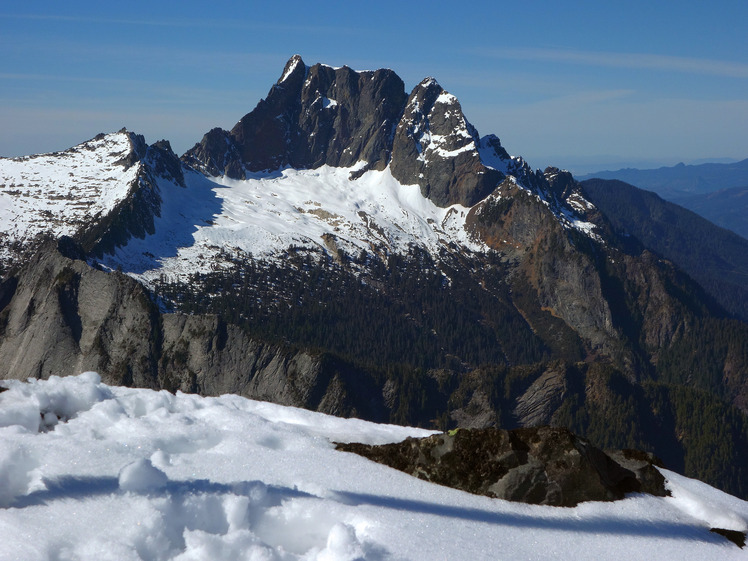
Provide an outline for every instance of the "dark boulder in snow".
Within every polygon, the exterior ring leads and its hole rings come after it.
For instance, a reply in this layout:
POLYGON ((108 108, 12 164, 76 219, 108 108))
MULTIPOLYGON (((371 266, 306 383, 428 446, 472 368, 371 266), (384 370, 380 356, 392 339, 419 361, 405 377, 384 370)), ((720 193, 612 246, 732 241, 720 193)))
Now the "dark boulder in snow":
POLYGON ((726 538, 737 545, 741 549, 745 547, 746 539, 746 532, 743 532, 734 530, 730 530, 719 528, 713 528, 709 531, 718 534, 726 538))
POLYGON ((563 428, 544 426, 511 430, 494 429, 464 429, 420 439, 411 438, 399 443, 376 446, 355 443, 338 445, 339 450, 352 452, 432 482, 477 494, 523 503, 571 507, 585 501, 608 501, 620 499, 629 492, 644 492, 665 497, 664 477, 653 466, 654 459, 643 453, 621 453, 628 463, 624 466, 586 440, 563 428))

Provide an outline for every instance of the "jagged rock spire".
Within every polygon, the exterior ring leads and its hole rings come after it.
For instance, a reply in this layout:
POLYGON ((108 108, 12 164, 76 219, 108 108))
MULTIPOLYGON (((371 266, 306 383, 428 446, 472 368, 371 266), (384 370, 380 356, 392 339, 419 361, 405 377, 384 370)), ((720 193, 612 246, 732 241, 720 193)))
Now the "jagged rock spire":
POLYGON ((489 194, 505 176, 501 173, 482 164, 479 149, 480 140, 477 131, 465 118, 458 99, 444 90, 434 78, 426 78, 414 88, 409 97, 394 137, 391 165, 393 176, 403 183, 410 184, 417 183, 421 188, 422 194, 441 207, 456 203, 471 206, 489 194))
POLYGON ((470 207, 487 197, 510 172, 526 185, 533 185, 539 179, 521 159, 511 158, 495 136, 480 138, 475 128, 468 122, 456 97, 444 90, 434 78, 426 78, 407 96, 402 80, 390 69, 357 72, 346 66, 335 68, 321 64, 307 67, 300 55, 294 55, 287 62, 278 80, 263 99, 229 131, 214 128, 182 158, 188 165, 212 175, 226 175, 233 178, 244 178, 247 173, 288 167, 307 169, 323 166, 350 167, 362 161, 366 164, 358 170, 359 175, 370 169, 382 170, 389 164, 394 177, 404 184, 418 184, 423 195, 442 207, 457 203, 470 207))

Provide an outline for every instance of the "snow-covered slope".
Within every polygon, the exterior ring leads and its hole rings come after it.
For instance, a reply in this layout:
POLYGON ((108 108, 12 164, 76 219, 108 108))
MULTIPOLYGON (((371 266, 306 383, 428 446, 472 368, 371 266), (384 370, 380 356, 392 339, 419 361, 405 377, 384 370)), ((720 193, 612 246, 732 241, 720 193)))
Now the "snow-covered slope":
POLYGON ((155 220, 155 234, 141 239, 133 238, 113 255, 104 257, 103 264, 111 268, 120 267, 148 282, 162 274, 172 277, 213 270, 221 264, 221 256, 251 256, 262 259, 282 259, 290 248, 333 253, 339 248, 354 256, 366 251, 382 255, 408 252, 409 248, 418 246, 435 255, 451 244, 478 251, 486 247, 469 237, 464 227, 468 209, 459 205, 441 208, 422 196, 417 185, 403 186, 393 178, 388 170, 367 172, 357 180, 349 179, 355 168, 322 167, 314 170, 287 170, 266 174, 257 174, 246 180, 233 180, 225 177, 209 178, 197 173, 185 173, 186 190, 165 179, 159 182, 162 205, 161 217, 155 220))
MULTIPOLYGON (((129 237, 114 253, 102 256, 101 263, 112 269, 119 268, 146 282, 164 275, 175 279, 221 267, 225 257, 282 259, 290 248, 334 255, 341 250, 354 257, 365 251, 382 257, 393 253, 405 254, 416 246, 437 257, 445 250, 486 251, 486 246, 464 228, 469 208, 456 204, 443 208, 424 197, 418 185, 403 185, 392 176, 390 169, 360 173, 365 161, 349 168, 323 166, 309 170, 284 169, 273 172, 249 174, 246 180, 207 176, 185 166, 177 176, 160 168, 160 159, 151 157, 148 146, 140 146, 141 155, 135 154, 131 133, 123 131, 97 137, 64 152, 13 159, 0 159, 0 262, 19 257, 19 250, 42 234, 74 236, 83 229, 91 229, 132 193, 139 179, 146 176, 157 192, 160 210, 153 216, 154 232, 140 237, 129 237)), ((504 173, 515 173, 521 183, 531 171, 524 162, 496 152, 484 139, 481 157, 504 173)), ((566 208, 558 217, 565 224, 581 224, 582 220, 570 221, 573 212, 566 208)))
POLYGON ((41 234, 65 235, 72 236, 83 226, 106 214, 126 197, 138 175, 138 166, 129 165, 126 158, 132 150, 129 133, 123 132, 102 135, 62 152, 10 159, 0 158, 0 230, 3 242, 0 246, 0 261, 14 256, 9 248, 13 244, 26 244, 41 234))
POLYGON ((418 480, 398 471, 334 449, 333 441, 392 442, 427 431, 338 418, 230 396, 215 398, 104 386, 95 373, 26 383, 5 381, 10 390, 0 394, 0 559, 47 560, 291 560, 296 559, 333 561, 374 560, 493 559, 662 560, 745 559, 745 551, 708 529, 715 527, 743 532, 748 526, 748 504, 696 481, 665 471, 672 498, 635 495, 614 503, 584 503, 572 509, 524 505, 476 496, 418 480))

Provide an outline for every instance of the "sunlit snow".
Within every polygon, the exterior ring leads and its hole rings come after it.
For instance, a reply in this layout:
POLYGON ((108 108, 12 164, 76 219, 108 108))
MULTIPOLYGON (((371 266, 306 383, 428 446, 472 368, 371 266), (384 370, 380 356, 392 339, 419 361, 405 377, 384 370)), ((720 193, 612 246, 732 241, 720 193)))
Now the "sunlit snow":
POLYGON ((232 396, 214 398, 102 385, 96 373, 27 383, 2 381, 10 389, 0 394, 0 559, 29 561, 74 560, 317 560, 335 561, 372 560, 620 559, 661 560, 745 559, 745 551, 709 530, 713 526, 744 532, 748 518, 748 504, 698 482, 665 471, 672 498, 635 495, 615 503, 584 503, 572 509, 525 505, 490 499, 434 485, 334 448, 333 441, 392 442, 428 433, 422 430, 343 419, 232 396))
MULTIPOLYGON (((112 210, 116 204, 125 198, 138 172, 138 166, 126 167, 123 159, 131 153, 131 146, 128 133, 120 132, 93 139, 63 152, 37 155, 15 159, 0 158, 0 223, 5 241, 26 241, 53 229, 56 235, 73 235, 81 226, 90 222, 96 217, 112 210)), ((7 259, 8 254, 2 252, 8 247, 3 245, 0 251, 0 259, 7 259)))
POLYGON ((483 247, 470 238, 464 228, 468 209, 459 205, 441 209, 422 196, 418 185, 402 185, 393 178, 389 170, 367 172, 355 181, 348 177, 357 168, 339 168, 324 166, 313 170, 287 170, 266 174, 258 174, 246 180, 234 180, 224 177, 210 178, 194 173, 186 174, 187 189, 165 181, 160 182, 163 215, 155 221, 155 234, 142 239, 135 238, 104 260, 104 264, 113 268, 119 266, 146 281, 152 280, 162 274, 173 277, 197 271, 207 271, 216 266, 216 255, 221 251, 251 254, 257 258, 272 259, 282 257, 290 246, 320 252, 329 251, 323 237, 334 236, 335 243, 350 253, 369 252, 406 253, 410 247, 419 246, 435 254, 451 241, 478 251, 483 247))
MULTIPOLYGON (((211 271, 226 265, 228 258, 284 259, 290 247, 321 256, 342 250, 355 257, 365 251, 382 256, 407 253, 416 246, 437 257, 446 248, 462 247, 472 251, 487 251, 486 247, 465 230, 465 220, 470 209, 457 205, 442 209, 423 196, 418 185, 403 185, 393 178, 388 167, 381 171, 368 171, 356 180, 350 176, 364 165, 363 161, 350 168, 321 167, 313 170, 286 170, 251 175, 245 180, 233 180, 223 177, 210 178, 185 168, 185 188, 163 177, 155 178, 161 203, 159 216, 155 217, 155 234, 133 239, 101 260, 104 267, 119 268, 148 284, 162 275, 183 280, 192 273, 211 271)), ((127 196, 145 163, 126 166, 126 158, 131 154, 130 133, 122 132, 102 136, 60 153, 41 155, 18 159, 0 159, 0 222, 4 237, 0 259, 9 257, 13 242, 27 243, 38 234, 71 235, 109 212, 127 196)), ((485 164, 509 174, 525 166, 521 159, 502 159, 484 138, 478 146, 464 125, 448 137, 422 131, 422 157, 453 157, 464 151, 478 151, 485 164), (463 147, 447 150, 454 136, 469 140, 463 147)), ((563 223, 596 238, 593 224, 585 222, 566 208, 556 212, 563 223)), ((336 100, 321 97, 319 102, 330 110, 336 109, 336 100)), ((456 99, 445 92, 438 98, 446 103, 456 99)), ((588 203, 582 199, 573 202, 577 207, 588 203)))

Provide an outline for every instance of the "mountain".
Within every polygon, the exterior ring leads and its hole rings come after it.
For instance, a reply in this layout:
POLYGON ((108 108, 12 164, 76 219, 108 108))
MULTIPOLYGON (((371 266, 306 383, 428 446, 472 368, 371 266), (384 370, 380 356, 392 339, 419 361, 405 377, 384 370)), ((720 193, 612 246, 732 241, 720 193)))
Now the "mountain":
POLYGON ((616 180, 589 179, 581 183, 586 196, 608 217, 615 228, 623 233, 634 236, 645 245, 676 264, 704 287, 709 294, 725 308, 744 320, 748 320, 748 240, 713 224, 700 216, 675 204, 665 201, 656 194, 616 180))
POLYGON ((673 202, 698 214, 720 226, 731 230, 744 238, 748 239, 748 187, 735 187, 698 195, 680 196, 674 198, 673 202))
POLYGON ((523 162, 511 159, 495 137, 479 138, 477 132, 466 120, 457 99, 443 90, 433 78, 424 79, 407 97, 402 80, 393 71, 356 72, 347 67, 335 68, 319 64, 308 68, 297 54, 289 60, 280 79, 254 110, 241 119, 231 131, 213 129, 183 157, 187 163, 212 175, 222 175, 235 179, 244 179, 247 173, 285 168, 314 169, 324 165, 341 168, 360 166, 354 173, 359 175, 368 170, 384 170, 387 166, 395 179, 403 185, 418 184, 423 195, 442 207, 457 204, 471 206, 493 191, 505 168, 522 169, 523 162), (479 151, 485 151, 493 167, 486 165, 479 151))
MULTIPOLYGON (((78 376, 29 382, 3 381, 0 402, 0 521, 4 530, 2 552, 3 559, 139 559, 215 561, 242 559, 333 561, 370 560, 495 559, 497 550, 510 559, 560 558, 584 561, 610 558, 612 552, 625 559, 736 560, 745 558, 745 533, 748 528, 748 503, 665 469, 658 474, 670 496, 636 493, 614 502, 587 502, 568 508, 491 499, 426 481, 335 448, 335 443, 378 445, 400 442, 417 446, 432 431, 339 418, 228 395, 212 398, 139 389, 105 386, 94 372, 78 376)), ((457 443, 473 431, 458 431, 453 437, 457 443)), ((529 443, 536 453, 543 441, 529 443)))
POLYGON ((0 291, 0 378, 40 378, 99 370, 107 383, 217 395, 228 392, 339 415, 438 428, 551 425, 566 426, 606 448, 638 448, 657 453, 670 468, 702 478, 736 494, 748 497, 748 325, 735 319, 686 274, 633 236, 622 235, 568 172, 553 168, 534 170, 521 158, 510 156, 495 135, 481 136, 464 116, 459 101, 428 77, 409 93, 391 69, 366 72, 306 63, 293 56, 266 97, 230 131, 214 129, 179 159, 164 140, 149 147, 139 135, 126 131, 100 136, 63 153, 0 161, 5 213, 2 225, 5 274, 0 291))
POLYGON ((143 137, 123 130, 115 134, 101 134, 86 142, 62 152, 10 159, 0 158, 0 200, 2 231, 2 242, 0 246, 0 264, 5 272, 20 263, 41 244, 46 237, 75 236, 86 251, 102 252, 124 243, 132 236, 142 237, 154 233, 153 219, 160 214, 161 199, 155 183, 157 177, 166 178, 181 186, 184 180, 181 166, 166 140, 147 147, 143 137))
POLYGON ((665 167, 643 170, 630 168, 613 171, 601 171, 580 176, 580 180, 595 178, 604 179, 616 179, 656 193, 668 200, 674 201, 680 197, 703 194, 734 187, 742 187, 748 185, 748 158, 739 162, 727 163, 707 163, 696 165, 686 165, 682 163, 672 167, 665 167))
POLYGON ((649 191, 653 191, 668 201, 673 202, 695 212, 717 225, 731 230, 748 239, 748 227, 745 222, 746 211, 748 211, 747 198, 742 196, 748 184, 748 159, 739 162, 725 163, 707 163, 696 165, 679 164, 673 167, 664 167, 644 170, 628 168, 615 171, 600 171, 578 177, 582 181, 595 178, 621 181, 649 191))

